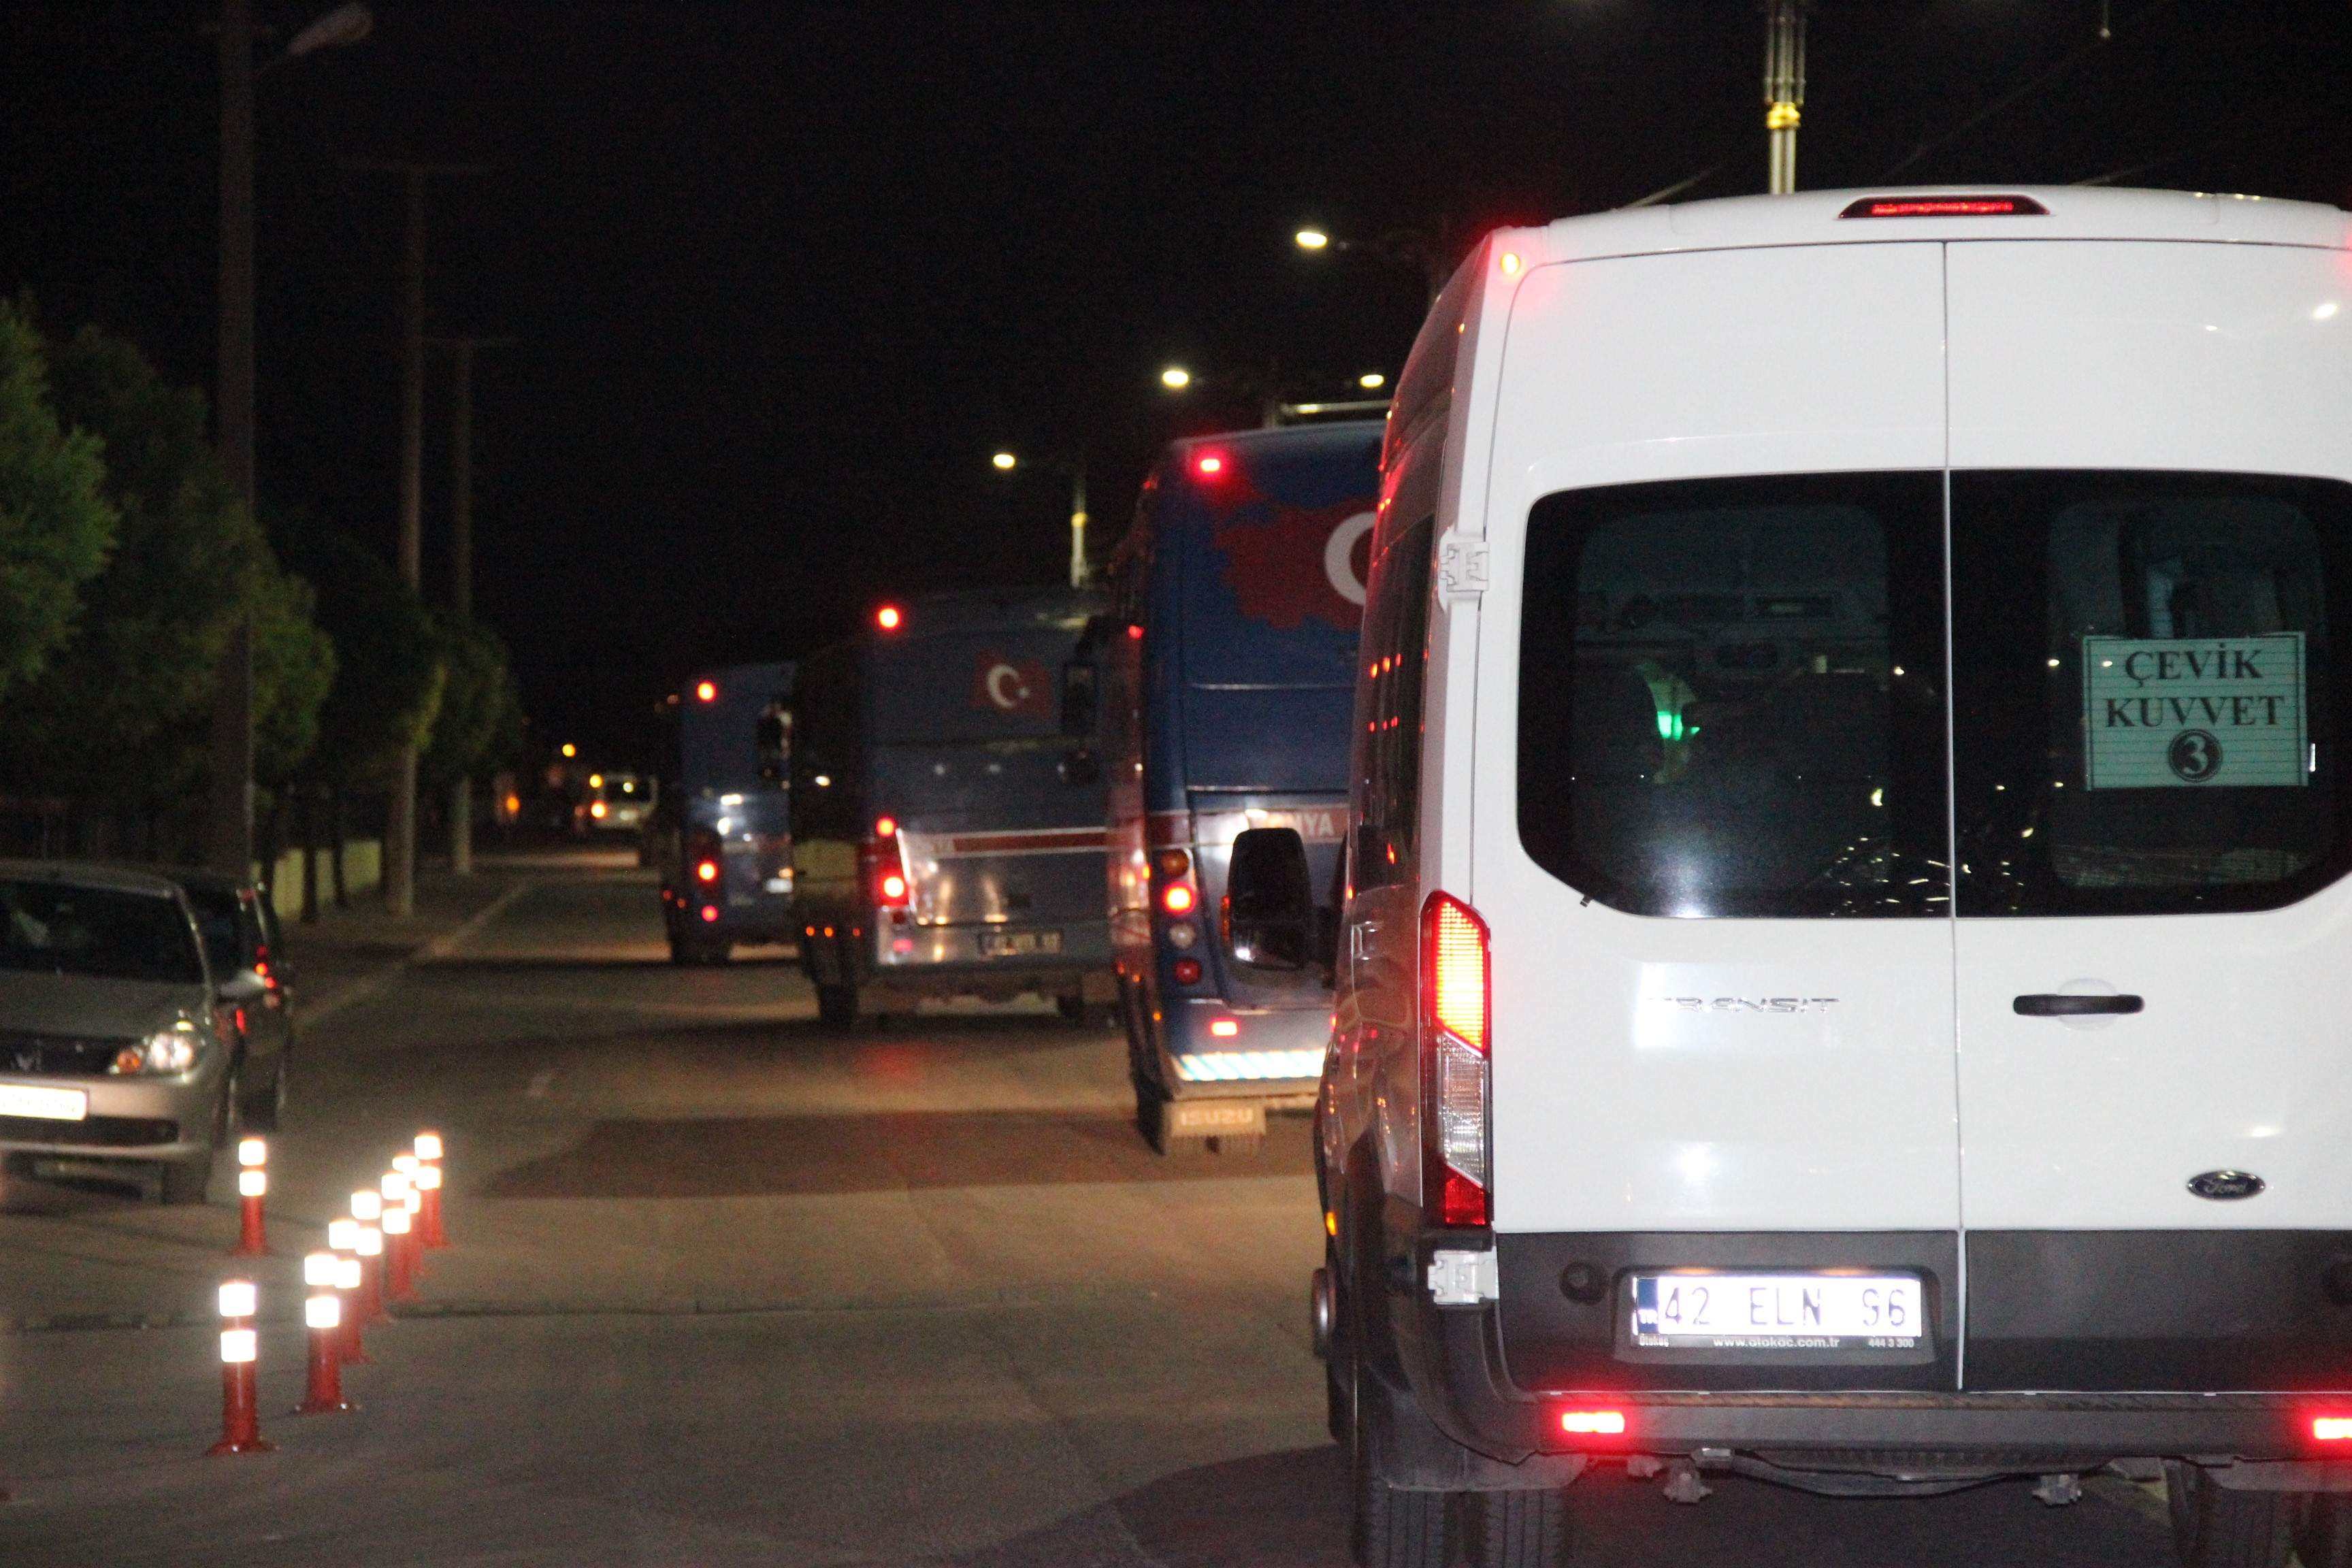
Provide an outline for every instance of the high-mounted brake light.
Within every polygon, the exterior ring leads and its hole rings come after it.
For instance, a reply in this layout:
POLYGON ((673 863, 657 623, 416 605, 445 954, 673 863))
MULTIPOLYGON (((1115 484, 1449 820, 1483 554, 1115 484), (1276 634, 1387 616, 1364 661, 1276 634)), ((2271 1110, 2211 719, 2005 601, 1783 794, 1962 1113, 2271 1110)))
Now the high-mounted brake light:
POLYGON ((884 816, 877 818, 875 825, 875 835, 877 838, 887 838, 895 835, 898 830, 898 825, 894 817, 884 816))
POLYGON ((2312 1436, 2317 1441, 2338 1441, 2352 1440, 2352 1416, 2332 1415, 2320 1415, 2312 1420, 2312 1436))
POLYGON ((1488 1129, 1491 978, 1488 929, 1467 905, 1444 892, 1432 892, 1423 908, 1419 970, 1421 1046, 1423 1068, 1423 1203, 1425 1215, 1444 1226, 1483 1226, 1490 1223, 1488 1129))
POLYGON ((719 879, 720 868, 719 863, 712 859, 704 859, 697 863, 695 872, 698 880, 706 883, 715 882, 719 879))
POLYGON ((1623 1411, 1605 1409, 1562 1412, 1559 1423, 1561 1431, 1569 1434, 1613 1436, 1624 1434, 1626 1427, 1626 1419, 1623 1411))
POLYGON ((697 700, 701 702, 708 703, 715 701, 718 694, 718 689, 714 681, 705 679, 698 682, 695 690, 697 700))
POLYGON ((2048 216, 2047 208, 2035 199, 2021 195, 1954 195, 1943 196, 1861 198, 1848 205, 1839 215, 1842 219, 2018 216, 2048 216))
POLYGON ((1213 478, 1223 473, 1226 467, 1226 459, 1223 454, 1215 452, 1199 454, 1194 460, 1194 468, 1197 475, 1205 478, 1213 478))
POLYGON ((878 628, 886 632, 896 631, 903 623, 903 613, 897 605, 885 604, 875 612, 875 620, 878 628))

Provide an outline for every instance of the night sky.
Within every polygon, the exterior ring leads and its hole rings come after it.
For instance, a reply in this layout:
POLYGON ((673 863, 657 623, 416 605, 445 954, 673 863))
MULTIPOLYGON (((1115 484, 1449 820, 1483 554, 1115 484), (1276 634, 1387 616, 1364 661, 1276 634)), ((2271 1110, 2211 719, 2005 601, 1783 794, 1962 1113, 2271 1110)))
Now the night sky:
MULTIPOLYGON (((795 655, 839 635, 877 598, 957 585, 1053 582, 1066 558, 1064 484, 992 472, 993 448, 1087 453, 1098 547, 1117 536, 1154 446, 1174 435, 1251 419, 1233 387, 1169 398, 1155 375, 1171 360, 1235 380, 1277 374, 1292 395, 1339 395, 1361 370, 1395 372, 1419 318, 1423 279, 1370 257, 1302 257, 1288 237, 1303 220, 1358 237, 1413 226, 1460 247, 1483 226, 1601 210, 1709 170, 1693 196, 1761 188, 1760 16, 1750 0, 1532 0, 1511 4, 940 6, 380 3, 373 38, 270 71, 260 83, 260 477, 265 497, 318 512, 389 552, 395 505, 398 188, 350 161, 400 156, 488 164, 433 195, 428 330, 512 334, 517 345, 483 358, 478 386, 478 606, 508 637, 540 732, 623 751, 656 699, 694 666, 795 655)), ((2352 5, 2113 0, 2114 40, 2098 43, 2099 0, 1818 0, 1811 28, 1800 184, 1839 186, 1902 182, 2087 180, 2352 201, 2352 5)), ((54 325, 96 320, 138 341, 175 381, 212 381, 217 110, 206 4, 4 0, 0 22, 7 109, 0 286, 29 290, 54 325)), ((428 402, 427 589, 446 595, 446 375, 436 371, 428 402)), ((329 1, 257 0, 280 43, 329 1)))

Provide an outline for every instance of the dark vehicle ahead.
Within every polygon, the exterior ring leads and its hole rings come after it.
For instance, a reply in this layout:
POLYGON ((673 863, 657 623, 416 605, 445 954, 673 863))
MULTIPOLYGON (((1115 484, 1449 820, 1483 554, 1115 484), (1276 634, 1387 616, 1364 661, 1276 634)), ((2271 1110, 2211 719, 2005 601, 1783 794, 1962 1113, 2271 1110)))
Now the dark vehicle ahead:
POLYGON ((1031 993, 1054 996, 1073 1018, 1110 997, 1110 954, 1102 906, 1104 789, 1095 746, 1094 671, 1070 661, 1097 599, 1074 590, 1024 595, 947 595, 883 608, 860 636, 821 651, 802 665, 793 691, 792 802, 797 917, 803 955, 827 1024, 850 1024, 866 990, 902 999, 963 994, 1001 999, 1031 993))
POLYGON ((278 916, 264 889, 252 879, 205 871, 176 869, 162 873, 178 883, 193 911, 218 997, 228 1009, 237 1045, 236 1075, 239 1087, 239 1110, 244 1126, 261 1131, 275 1131, 286 1100, 295 1036, 295 991, 278 916))
POLYGON ((793 870, 786 776, 789 729, 785 705, 794 672, 792 663, 741 664, 693 676, 671 708, 670 773, 647 834, 652 863, 659 871, 666 928, 673 963, 724 963, 736 945, 790 942, 793 939, 793 870))
POLYGON ((1158 1149, 1183 1137, 1254 1138, 1267 1109, 1312 1107, 1330 1026, 1318 945, 1328 929, 1346 819, 1351 703, 1366 552, 1378 499, 1381 422, 1352 421, 1191 439, 1172 445, 1147 482, 1136 521, 1113 565, 1115 608, 1096 645, 1103 672, 1112 932, 1140 1129, 1158 1149), (1234 941, 1224 887, 1234 839, 1246 828, 1295 827, 1306 844, 1319 925, 1294 952, 1234 941))

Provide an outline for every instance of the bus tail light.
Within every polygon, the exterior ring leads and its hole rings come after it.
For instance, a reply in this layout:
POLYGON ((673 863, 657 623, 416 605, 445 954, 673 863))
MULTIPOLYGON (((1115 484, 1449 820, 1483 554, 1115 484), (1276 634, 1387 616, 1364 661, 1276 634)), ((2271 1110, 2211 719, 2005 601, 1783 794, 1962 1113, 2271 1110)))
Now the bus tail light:
POLYGON ((2315 1441, 2329 1442, 2352 1440, 2352 1416, 2338 1415, 2321 1415, 2314 1417, 2311 1422, 2312 1436, 2315 1441))
POLYGON ((1575 1435, 1622 1436, 1626 1430, 1626 1417, 1622 1410, 1600 1409, 1596 1410, 1572 1410, 1562 1412, 1559 1418, 1559 1427, 1564 1433, 1575 1435))
POLYGON ((1185 916, 1192 913, 1197 902, 1197 894, 1190 883, 1179 881, 1167 884, 1161 890, 1160 900, 1163 910, 1171 916, 1185 916))
POLYGON ((1420 1030, 1423 1071, 1423 1199, 1425 1215, 1444 1226, 1483 1226, 1490 1223, 1488 1127, 1491 975, 1488 930, 1474 910, 1444 892, 1432 892, 1423 909, 1419 961, 1420 1030))
POLYGON ((901 840, 895 836, 884 842, 868 842, 861 847, 860 858, 865 873, 865 884, 871 891, 873 904, 884 910, 904 910, 912 907, 911 879, 899 852, 901 840))

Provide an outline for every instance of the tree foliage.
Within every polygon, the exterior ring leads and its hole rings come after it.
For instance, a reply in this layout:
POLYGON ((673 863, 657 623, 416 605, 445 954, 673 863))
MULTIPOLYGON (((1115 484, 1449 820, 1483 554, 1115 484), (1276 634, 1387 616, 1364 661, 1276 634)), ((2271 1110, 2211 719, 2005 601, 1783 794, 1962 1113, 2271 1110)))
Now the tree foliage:
POLYGON ((202 799, 211 711, 224 655, 241 619, 253 617, 257 772, 265 780, 285 776, 307 752, 333 669, 332 647, 310 618, 310 590, 281 570, 257 524, 231 488, 207 437, 205 403, 199 392, 165 385, 131 344, 89 327, 52 350, 53 384, 59 417, 103 442, 104 493, 118 515, 116 546, 109 562, 87 585, 81 629, 12 700, 0 751, 13 777, 95 805, 120 810, 202 799))
POLYGON ((0 692, 38 673, 75 625, 81 586, 101 569, 115 534, 117 518, 102 494, 100 443, 94 435, 63 428, 52 403, 42 344, 24 308, 0 301, 0 692))
POLYGON ((319 716, 319 736, 309 776, 347 788, 379 785, 393 777, 403 745, 424 745, 433 730, 447 679, 448 663, 441 634, 419 596, 387 563, 345 534, 313 530, 293 544, 291 553, 317 587, 317 616, 337 650, 337 675, 319 716))
POLYGON ((437 617, 447 679, 422 765, 425 783, 436 789, 446 788, 461 779, 473 778, 510 759, 520 749, 522 738, 522 713, 505 645, 488 626, 446 612, 437 617))

